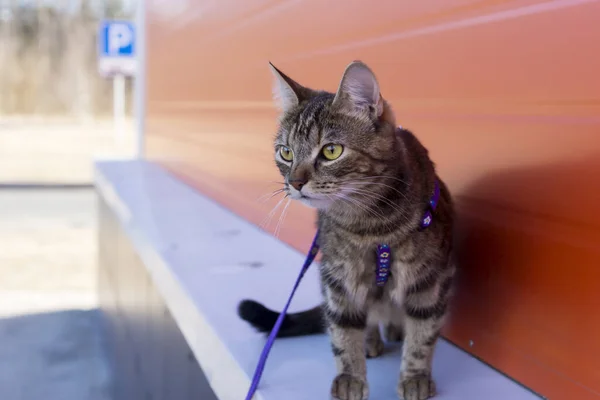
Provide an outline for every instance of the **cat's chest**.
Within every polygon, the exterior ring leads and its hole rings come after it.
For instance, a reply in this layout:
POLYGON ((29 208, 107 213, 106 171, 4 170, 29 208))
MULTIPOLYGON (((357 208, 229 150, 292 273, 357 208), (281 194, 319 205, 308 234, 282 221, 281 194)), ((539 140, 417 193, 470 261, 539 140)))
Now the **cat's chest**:
POLYGON ((360 245, 351 246, 348 242, 344 251, 332 251, 324 254, 324 263, 323 267, 328 275, 336 276, 336 281, 341 282, 349 296, 351 296, 357 305, 381 301, 391 300, 395 303, 401 303, 405 289, 410 278, 410 270, 411 266, 404 262, 400 256, 403 252, 401 248, 391 247, 382 251, 378 244, 360 245), (383 262, 388 259, 388 263, 383 262))

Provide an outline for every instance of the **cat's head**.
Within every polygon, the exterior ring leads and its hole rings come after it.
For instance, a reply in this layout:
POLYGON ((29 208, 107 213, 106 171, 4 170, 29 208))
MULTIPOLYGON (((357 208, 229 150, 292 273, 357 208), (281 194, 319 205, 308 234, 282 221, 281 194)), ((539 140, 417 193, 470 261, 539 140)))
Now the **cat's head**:
POLYGON ((336 93, 312 90, 297 83, 271 64, 271 69, 275 77, 274 94, 281 111, 280 123, 275 142, 275 157, 276 163, 285 181, 285 189, 292 199, 298 200, 312 207, 326 209, 334 205, 360 207, 360 203, 365 207, 377 197, 386 195, 381 177, 392 175, 398 157, 395 118, 391 109, 380 93, 378 81, 368 66, 356 60, 346 68, 336 93))

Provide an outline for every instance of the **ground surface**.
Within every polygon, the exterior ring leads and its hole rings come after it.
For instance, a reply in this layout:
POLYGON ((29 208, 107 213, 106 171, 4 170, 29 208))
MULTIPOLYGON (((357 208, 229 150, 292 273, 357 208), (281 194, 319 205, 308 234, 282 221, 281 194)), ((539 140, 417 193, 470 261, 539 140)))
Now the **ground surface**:
POLYGON ((94 308, 96 304, 95 282, 96 242, 95 199, 93 189, 33 190, 28 189, 20 190, 0 189, 0 316, 11 316, 27 313, 76 308, 94 308))
POLYGON ((108 123, 89 124, 85 126, 56 121, 25 121, 0 119, 0 400, 110 400, 111 372, 102 347, 96 297, 96 240, 95 199, 93 189, 34 190, 30 189, 11 190, 1 186, 6 183, 45 184, 90 184, 92 179, 92 160, 99 156, 129 156, 132 152, 131 135, 116 143, 108 123))
POLYGON ((132 120, 126 121, 122 134, 116 134, 111 120, 99 120, 82 123, 60 118, 34 118, 4 117, 0 116, 0 184, 13 183, 41 183, 48 184, 59 183, 75 184, 92 182, 92 167, 94 158, 111 157, 128 157, 134 154, 135 147, 133 131, 134 125, 132 120))

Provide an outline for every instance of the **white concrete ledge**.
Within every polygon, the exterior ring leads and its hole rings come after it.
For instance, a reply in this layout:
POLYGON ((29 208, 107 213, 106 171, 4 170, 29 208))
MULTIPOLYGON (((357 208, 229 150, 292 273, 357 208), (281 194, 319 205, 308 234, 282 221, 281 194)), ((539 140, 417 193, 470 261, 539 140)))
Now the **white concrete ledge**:
MULTIPOLYGON (((243 400, 265 340, 237 316, 236 309, 240 299, 253 298, 275 309, 280 309, 285 302, 303 260, 303 255, 190 188, 156 165, 143 161, 105 161, 96 164, 96 188, 118 217, 144 264, 205 373, 217 397, 224 400, 243 400)), ((327 336, 318 335, 309 337, 277 340, 267 363, 257 398, 267 400, 327 399, 331 381, 336 373, 327 336)), ((526 400, 539 398, 518 385, 449 343, 441 341, 437 348, 434 363, 434 374, 439 390, 438 400, 526 400)), ((396 389, 400 360, 397 344, 383 357, 368 361, 371 400, 397 400, 396 389)), ((316 270, 314 266, 307 274, 293 302, 291 312, 315 306, 320 299, 316 270)))

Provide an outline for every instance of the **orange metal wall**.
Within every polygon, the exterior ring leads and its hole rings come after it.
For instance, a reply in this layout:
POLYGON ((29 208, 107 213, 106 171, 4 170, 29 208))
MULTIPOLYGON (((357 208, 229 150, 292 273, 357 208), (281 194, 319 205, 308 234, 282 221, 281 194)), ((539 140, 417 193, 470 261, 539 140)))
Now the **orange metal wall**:
MULTIPOLYGON (((149 1, 148 20, 147 156, 163 164, 187 182, 258 225, 275 203, 255 200, 277 186, 269 182, 280 180, 271 160, 276 114, 271 103, 271 76, 266 64, 268 59, 298 81, 311 87, 335 90, 344 67, 355 58, 365 60, 378 75, 384 96, 393 104, 400 123, 415 132, 429 148, 441 174, 456 197, 460 213, 459 259, 462 272, 456 306, 445 336, 457 344, 550 399, 586 400, 600 397, 600 0, 380 0, 373 2, 362 0, 230 0, 208 1, 149 1)), ((293 204, 279 236, 300 250, 306 250, 314 231, 312 210, 293 204)))

